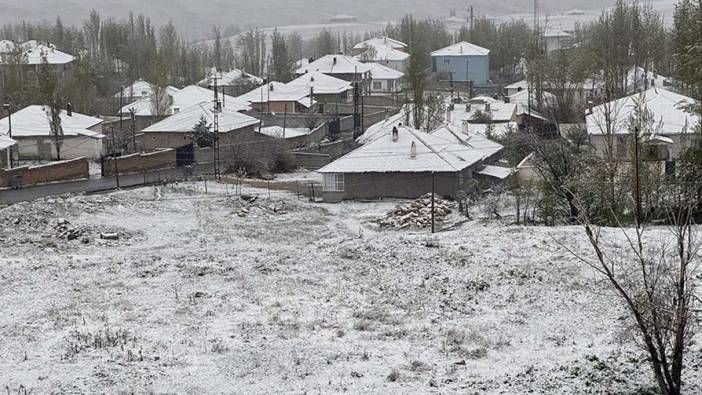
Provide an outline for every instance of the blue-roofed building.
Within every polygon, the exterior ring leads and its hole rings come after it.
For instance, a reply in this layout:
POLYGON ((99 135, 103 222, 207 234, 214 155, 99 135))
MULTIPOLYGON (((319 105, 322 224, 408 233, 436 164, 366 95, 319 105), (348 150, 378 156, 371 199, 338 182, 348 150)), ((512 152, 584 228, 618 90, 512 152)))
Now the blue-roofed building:
POLYGON ((487 84, 489 79, 489 54, 490 50, 467 42, 460 42, 451 46, 432 52, 432 71, 441 74, 445 74, 454 81, 460 82, 471 81, 477 86, 483 86, 487 84))

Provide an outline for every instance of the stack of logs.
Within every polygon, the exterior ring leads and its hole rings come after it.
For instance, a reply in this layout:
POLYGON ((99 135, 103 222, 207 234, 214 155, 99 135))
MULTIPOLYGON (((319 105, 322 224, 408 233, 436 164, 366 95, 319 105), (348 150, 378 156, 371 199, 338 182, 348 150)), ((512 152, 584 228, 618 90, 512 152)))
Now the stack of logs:
MULTIPOLYGON (((432 216, 432 194, 429 193, 406 205, 398 207, 388 214, 386 218, 380 220, 380 226, 389 227, 400 229, 409 228, 425 228, 431 226, 432 216)), ((451 212, 450 203, 438 197, 434 197, 434 218, 436 223, 442 222, 447 215, 451 212)))

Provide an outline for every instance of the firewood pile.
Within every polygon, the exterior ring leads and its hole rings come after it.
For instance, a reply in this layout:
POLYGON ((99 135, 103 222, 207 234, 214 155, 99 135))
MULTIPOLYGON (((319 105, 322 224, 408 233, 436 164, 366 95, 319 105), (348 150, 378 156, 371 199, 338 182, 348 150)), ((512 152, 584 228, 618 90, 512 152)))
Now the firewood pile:
MULTIPOLYGON (((406 205, 398 207, 388 214, 384 219, 380 220, 380 226, 399 229, 412 228, 426 228, 431 226, 432 216, 432 195, 429 193, 406 205)), ((442 222, 451 211, 451 206, 449 202, 436 196, 434 200, 434 215, 436 224, 442 222)))

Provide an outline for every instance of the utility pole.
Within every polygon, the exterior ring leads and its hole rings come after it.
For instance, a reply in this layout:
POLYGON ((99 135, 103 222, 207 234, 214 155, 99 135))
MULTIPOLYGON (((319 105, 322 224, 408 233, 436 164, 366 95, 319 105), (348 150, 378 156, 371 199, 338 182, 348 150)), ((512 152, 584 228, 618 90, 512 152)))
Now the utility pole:
POLYGON ((634 130, 634 184, 635 182, 634 191, 634 198, 636 201, 636 213, 633 214, 636 216, 636 227, 641 226, 641 180, 639 172, 639 129, 637 126, 634 130))
POLYGON ((138 151, 137 150, 136 141, 135 135, 136 137, 136 114, 134 110, 135 109, 130 109, 131 128, 132 142, 134 152, 138 151))
POLYGON ((216 74, 214 77, 214 90, 213 113, 213 131, 214 135, 213 137, 214 175, 216 180, 221 181, 221 177, 219 165, 220 155, 219 148, 219 113, 221 110, 221 102, 219 101, 218 88, 218 79, 216 74))
POLYGON ((434 234, 435 232, 435 172, 432 172, 432 184, 431 205, 431 233, 434 234))
POLYGON ((124 139, 123 128, 123 114, 122 107, 123 109, 123 104, 124 86, 120 86, 120 98, 119 125, 119 133, 120 139, 124 139))
MULTIPOLYGON (((12 107, 9 100, 9 97, 6 97, 6 101, 3 105, 3 108, 7 110, 8 116, 8 136, 11 140, 12 136, 12 107)), ((13 169, 13 160, 12 147, 9 147, 9 153, 10 151, 9 160, 9 167, 13 169)))
POLYGON ((287 111, 288 107, 286 102, 285 104, 284 109, 284 116, 283 129, 283 133, 282 138, 285 139, 286 130, 287 118, 287 111))
POLYGON ((111 132, 112 146, 112 155, 114 170, 116 181, 116 188, 119 189, 120 187, 119 172, 118 165, 118 161, 115 150, 116 144, 114 129, 114 125, 111 125, 110 128, 111 132))

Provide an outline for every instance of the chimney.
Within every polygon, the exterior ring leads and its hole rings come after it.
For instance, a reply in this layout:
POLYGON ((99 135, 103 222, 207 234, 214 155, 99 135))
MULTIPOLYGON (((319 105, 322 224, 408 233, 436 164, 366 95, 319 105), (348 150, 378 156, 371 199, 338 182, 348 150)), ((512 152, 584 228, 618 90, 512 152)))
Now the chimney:
POLYGON ((655 78, 652 78, 651 81, 651 87, 655 87, 655 78))
POLYGON ((489 103, 485 103, 485 110, 486 112, 490 112, 491 110, 491 104, 489 103))
POLYGON ((394 142, 398 142, 399 138, 399 132, 397 128, 398 127, 393 127, 392 134, 392 141, 394 142))
POLYGON ((587 110, 586 115, 590 115, 593 114, 593 103, 592 101, 588 101, 587 106, 587 110))
POLYGON ((274 91, 274 86, 271 82, 269 85, 269 91, 274 91))
POLYGON ((70 102, 68 104, 67 102, 67 106, 66 113, 67 111, 67 116, 71 117, 72 115, 72 106, 70 102))
POLYGON ((416 159, 417 155, 416 143, 414 141, 411 143, 410 152, 410 159, 416 159))
POLYGON ((509 96, 504 96, 504 103, 509 104, 511 99, 510 98, 509 96))
POLYGON ((471 112, 472 107, 471 104, 472 103, 466 103, 465 108, 467 113, 471 112))
POLYGON ((335 55, 333 58, 333 65, 336 65, 337 63, 337 58, 335 55))
POLYGON ((449 107, 447 108, 446 117, 446 121, 449 123, 451 123, 451 119, 452 111, 451 107, 449 107))

